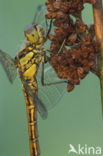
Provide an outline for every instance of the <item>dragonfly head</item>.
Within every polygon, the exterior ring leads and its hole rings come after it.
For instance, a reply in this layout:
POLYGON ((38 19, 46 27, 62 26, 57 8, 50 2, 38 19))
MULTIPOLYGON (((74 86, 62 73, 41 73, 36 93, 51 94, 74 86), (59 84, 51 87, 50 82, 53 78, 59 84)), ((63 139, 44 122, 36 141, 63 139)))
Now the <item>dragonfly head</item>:
POLYGON ((42 26, 34 24, 29 26, 24 30, 24 33, 27 40, 31 43, 36 45, 36 47, 39 47, 43 45, 46 40, 46 36, 43 28, 42 27, 42 26))

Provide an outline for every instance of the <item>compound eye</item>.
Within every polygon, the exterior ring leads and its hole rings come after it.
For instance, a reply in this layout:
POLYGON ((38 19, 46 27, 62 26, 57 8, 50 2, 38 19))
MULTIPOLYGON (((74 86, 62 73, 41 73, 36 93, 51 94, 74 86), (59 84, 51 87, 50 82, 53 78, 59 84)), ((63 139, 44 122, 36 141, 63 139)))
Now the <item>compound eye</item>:
POLYGON ((34 34, 32 34, 32 37, 34 37, 34 34))
POLYGON ((37 26, 38 25, 34 24, 33 27, 36 31, 37 29, 36 25, 37 26))

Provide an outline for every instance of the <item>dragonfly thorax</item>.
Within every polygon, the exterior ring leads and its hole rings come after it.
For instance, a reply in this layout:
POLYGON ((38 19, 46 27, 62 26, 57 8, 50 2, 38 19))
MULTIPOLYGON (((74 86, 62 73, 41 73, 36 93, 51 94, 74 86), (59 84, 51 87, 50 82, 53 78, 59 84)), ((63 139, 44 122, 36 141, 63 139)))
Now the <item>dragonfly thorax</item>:
POLYGON ((42 26, 40 25, 33 24, 33 25, 28 26, 24 31, 25 36, 28 41, 32 44, 34 44, 36 48, 38 48, 44 45, 45 41, 46 41, 46 37, 45 32, 42 26))

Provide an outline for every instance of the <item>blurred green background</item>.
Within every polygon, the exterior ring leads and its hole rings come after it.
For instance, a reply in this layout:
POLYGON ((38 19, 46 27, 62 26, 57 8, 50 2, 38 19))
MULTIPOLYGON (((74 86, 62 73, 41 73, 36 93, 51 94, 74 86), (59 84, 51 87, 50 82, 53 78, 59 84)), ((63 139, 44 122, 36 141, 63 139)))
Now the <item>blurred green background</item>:
MULTIPOLYGON (((39 117, 39 136, 41 152, 41 156, 67 156, 69 155, 74 156, 73 153, 68 155, 69 144, 73 144, 76 148, 78 144, 92 146, 98 146, 103 147, 103 122, 101 114, 101 108, 100 89, 99 80, 96 76, 91 73, 89 73, 87 77, 83 80, 81 80, 81 84, 75 88, 73 92, 69 93, 65 93, 62 99, 56 107, 49 112, 48 119, 44 121, 39 117)), ((28 128, 27 127, 26 111, 24 97, 22 90, 22 86, 18 77, 16 79, 13 85, 10 84, 1 66, 0 67, 0 156, 29 156, 28 128)), ((12 0, 7 1, 5 0, 0 0, 0 48, 9 54, 13 57, 16 55, 24 38, 24 28, 31 23, 36 9, 39 4, 44 4, 45 0, 39 1, 41 0, 20 0, 16 1, 12 0)), ((86 9, 83 13, 85 23, 93 23, 92 12, 92 7, 89 5, 85 5, 86 9)), ((101 155, 103 156, 103 150, 101 155)))

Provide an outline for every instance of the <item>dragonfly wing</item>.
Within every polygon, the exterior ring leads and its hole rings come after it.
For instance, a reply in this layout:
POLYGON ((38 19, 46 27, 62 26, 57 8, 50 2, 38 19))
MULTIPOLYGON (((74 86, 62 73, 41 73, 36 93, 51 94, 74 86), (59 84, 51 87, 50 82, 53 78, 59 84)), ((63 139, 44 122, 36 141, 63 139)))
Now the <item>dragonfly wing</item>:
MULTIPOLYGON (((52 23, 51 20, 45 18, 45 15, 47 11, 46 6, 42 5, 39 5, 37 8, 36 12, 34 16, 34 18, 32 24, 36 24, 41 25, 44 29, 46 33, 47 33, 50 26, 51 24, 51 27, 50 32, 54 32, 54 28, 52 24, 50 23, 52 23)), ((46 43, 44 45, 45 49, 46 48, 48 47, 48 49, 50 49, 50 45, 51 41, 50 40, 46 41, 46 43), (47 45, 49 42, 49 46, 47 45)))
MULTIPOLYGON (((61 98, 64 93, 65 93, 66 89, 66 84, 60 84, 49 86, 47 86, 45 87, 41 85, 41 69, 40 67, 37 75, 38 87, 38 95, 40 100, 38 101, 42 101, 43 105, 47 109, 49 109, 55 106, 61 98)), ((47 25, 48 25, 48 29, 50 25, 50 21, 52 20, 47 20, 47 24, 46 23, 45 15, 46 11, 47 11, 45 6, 43 5, 39 5, 37 9, 36 13, 34 17, 33 24, 37 24, 42 25, 45 30, 47 29, 47 25)), ((51 66, 47 63, 45 66, 45 72, 44 70, 45 74, 44 73, 45 77, 45 82, 47 82, 48 83, 61 81, 57 76, 57 75, 51 66)), ((50 49, 50 42, 49 40, 47 41, 46 42, 44 46, 46 49, 50 49)), ((51 32, 53 32, 54 27, 52 25, 51 32)))
POLYGON ((48 114, 47 110, 45 106, 42 102, 38 97, 35 92, 29 85, 27 82, 23 81, 22 82, 24 87, 26 91, 26 92, 29 96, 33 102, 34 105, 37 106, 38 111, 40 115, 42 118, 42 119, 46 119, 48 114))
POLYGON ((53 27, 51 20, 45 18, 45 15, 47 11, 46 6, 42 5, 39 5, 37 8, 34 18, 32 24, 37 24, 42 26, 46 32, 47 33, 48 32, 49 34, 48 30, 51 24, 51 28, 50 31, 54 30, 52 29, 53 27))
MULTIPOLYGON (((40 99, 44 104, 47 109, 50 109, 54 107, 59 101, 62 97, 66 90, 66 84, 64 83, 54 85, 46 86, 42 86, 41 83, 41 66, 38 71, 37 77, 38 85, 38 95, 40 99)), ((56 82, 61 81, 57 76, 56 72, 53 69, 49 64, 50 63, 46 63, 45 66, 44 75, 45 75, 44 79, 46 84, 47 83, 56 82)))
POLYGON ((45 20, 46 7, 43 5, 39 5, 37 8, 36 12, 34 16, 34 18, 32 24, 36 24, 41 25, 45 28, 46 28, 46 18, 45 20))
POLYGON ((6 53, 1 50, 0 51, 0 61, 5 71, 10 82, 13 83, 14 79, 16 78, 17 72, 16 68, 14 64, 14 60, 6 53))
POLYGON ((40 115, 42 118, 42 119, 46 119, 48 115, 48 114, 47 110, 45 106, 39 98, 38 101, 38 106, 37 104, 38 111, 40 115))

